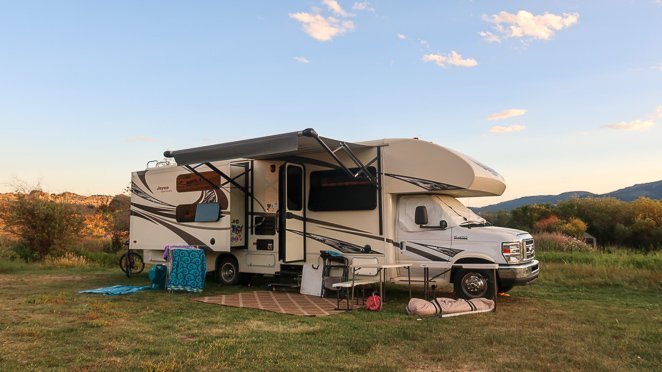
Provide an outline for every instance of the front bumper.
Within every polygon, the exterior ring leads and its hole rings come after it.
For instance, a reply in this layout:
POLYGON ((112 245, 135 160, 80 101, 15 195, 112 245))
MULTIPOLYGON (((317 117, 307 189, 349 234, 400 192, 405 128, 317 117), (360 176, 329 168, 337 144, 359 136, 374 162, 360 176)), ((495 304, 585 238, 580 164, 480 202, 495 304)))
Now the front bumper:
POLYGON ((533 260, 526 263, 514 265, 500 265, 498 270, 499 284, 503 286, 526 285, 536 280, 539 275, 539 261, 533 260))

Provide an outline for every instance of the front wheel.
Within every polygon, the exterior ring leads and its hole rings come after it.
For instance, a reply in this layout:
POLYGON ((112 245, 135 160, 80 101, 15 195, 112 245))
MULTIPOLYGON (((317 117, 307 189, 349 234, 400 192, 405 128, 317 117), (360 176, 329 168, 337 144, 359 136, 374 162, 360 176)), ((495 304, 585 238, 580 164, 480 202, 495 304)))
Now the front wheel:
POLYGON ((494 290, 492 281, 490 279, 491 276, 489 272, 484 270, 479 270, 461 269, 456 272, 454 280, 454 289, 455 293, 459 298, 470 299, 483 297, 488 298, 494 298, 494 290))
POLYGON ((145 265, 143 260, 141 256, 136 253, 131 252, 123 254, 120 258, 119 265, 121 270, 128 276, 129 276, 141 273, 144 269, 145 265))

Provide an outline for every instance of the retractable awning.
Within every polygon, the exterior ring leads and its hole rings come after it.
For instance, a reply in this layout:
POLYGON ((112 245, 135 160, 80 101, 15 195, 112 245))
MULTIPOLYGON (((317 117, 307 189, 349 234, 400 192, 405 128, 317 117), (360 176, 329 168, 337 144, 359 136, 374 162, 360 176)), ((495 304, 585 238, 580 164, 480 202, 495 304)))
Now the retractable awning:
POLYGON ((372 148, 378 146, 372 146, 345 142, 328 138, 320 137, 312 127, 304 130, 226 143, 173 151, 164 151, 164 157, 174 158, 177 164, 181 166, 207 163, 224 160, 244 158, 249 159, 272 159, 314 153, 328 153, 343 170, 356 177, 362 174, 374 183, 376 182, 362 163, 353 155, 356 150, 372 148), (342 149, 361 170, 359 173, 352 174, 336 155, 336 151, 342 149))
POLYGON ((186 165, 241 158, 252 159, 261 159, 278 158, 316 152, 325 152, 324 144, 331 148, 338 148, 344 145, 353 150, 375 147, 335 140, 318 136, 314 130, 309 128, 305 130, 231 142, 200 147, 164 152, 164 157, 174 158, 178 165, 186 165))

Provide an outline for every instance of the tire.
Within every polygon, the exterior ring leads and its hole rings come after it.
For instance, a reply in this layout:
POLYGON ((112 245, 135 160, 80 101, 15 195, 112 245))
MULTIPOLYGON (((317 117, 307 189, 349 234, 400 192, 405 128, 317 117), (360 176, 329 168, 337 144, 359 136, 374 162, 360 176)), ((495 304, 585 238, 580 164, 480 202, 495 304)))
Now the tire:
POLYGON ((218 262, 216 269, 216 278, 217 282, 226 285, 234 285, 238 284, 241 278, 239 271, 237 260, 233 257, 222 257, 218 262))
POLYGON ((121 256, 119 262, 120 269, 128 276, 135 275, 141 273, 144 269, 145 265, 141 255, 132 252, 130 255, 126 253, 121 256))
POLYGON ((459 269, 456 273, 454 279, 454 292, 459 298, 468 299, 478 298, 482 297, 487 298, 494 298, 494 284, 491 279, 491 274, 489 271, 481 270, 459 269))

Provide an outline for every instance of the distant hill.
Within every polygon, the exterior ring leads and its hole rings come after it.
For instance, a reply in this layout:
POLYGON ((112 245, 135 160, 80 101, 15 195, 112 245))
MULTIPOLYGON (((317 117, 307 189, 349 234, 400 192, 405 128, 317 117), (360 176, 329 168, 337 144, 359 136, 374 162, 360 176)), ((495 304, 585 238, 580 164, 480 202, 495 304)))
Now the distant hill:
POLYGON ((642 184, 637 184, 633 186, 621 189, 602 195, 606 197, 613 197, 625 201, 631 201, 635 200, 640 197, 647 197, 651 199, 662 199, 662 180, 654 182, 642 184))
POLYGON ((647 197, 651 199, 662 199, 662 180, 654 182, 639 184, 604 194, 596 194, 585 191, 573 191, 555 195, 548 195, 528 196, 479 208, 471 208, 478 212, 491 212, 503 210, 510 210, 531 204, 542 204, 546 203, 555 204, 568 199, 575 198, 600 197, 611 197, 626 201, 633 201, 640 197, 647 197))

